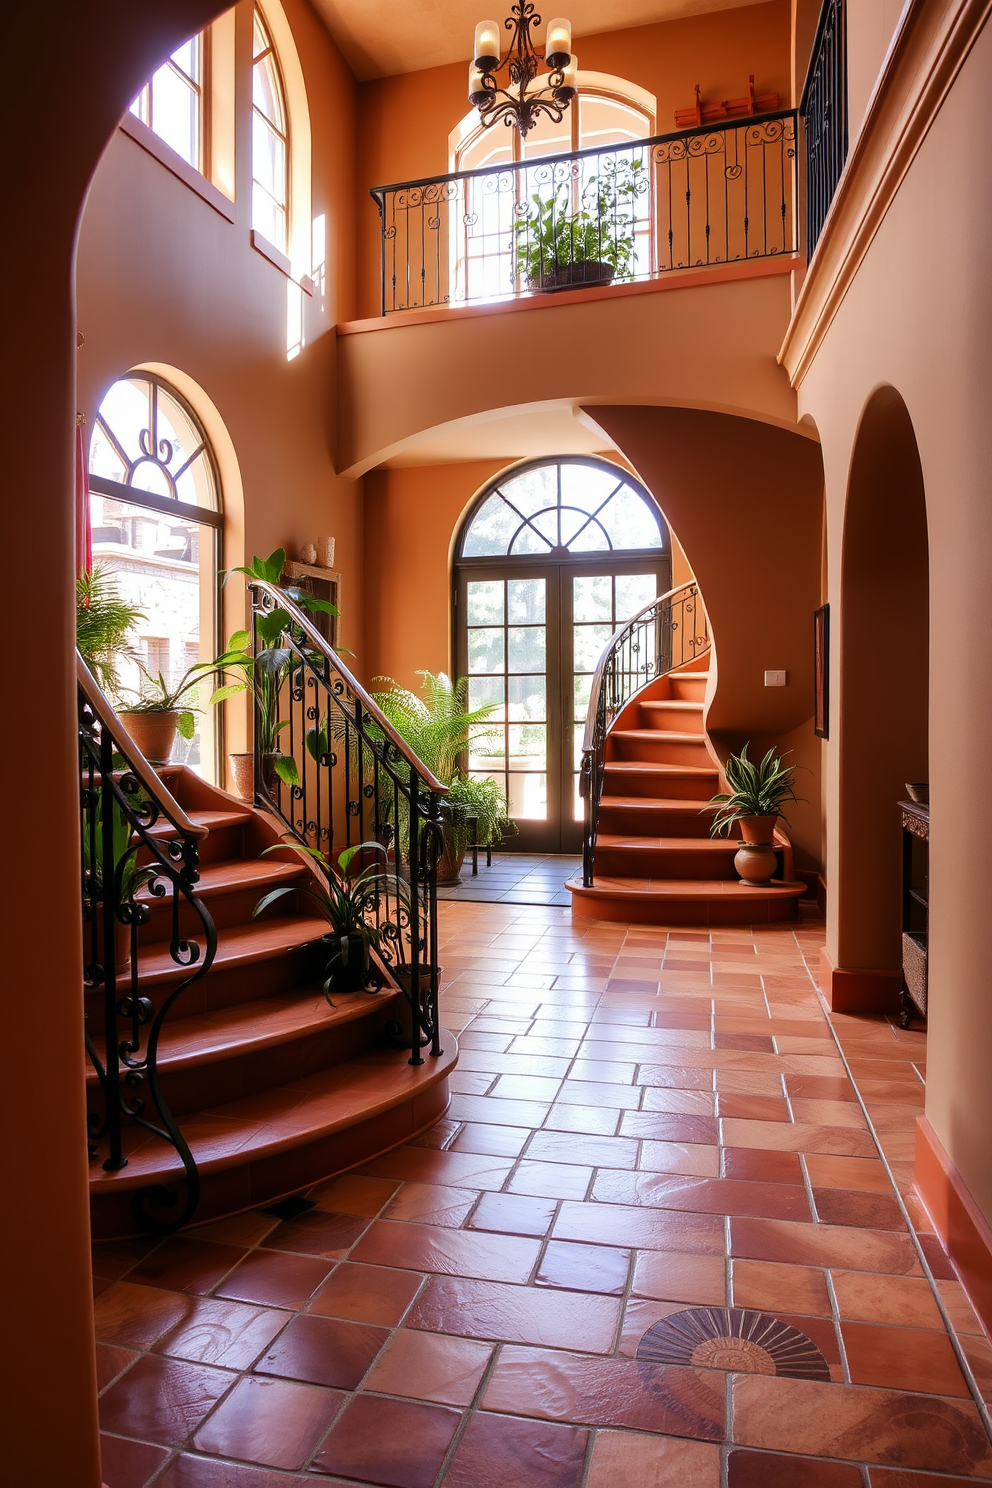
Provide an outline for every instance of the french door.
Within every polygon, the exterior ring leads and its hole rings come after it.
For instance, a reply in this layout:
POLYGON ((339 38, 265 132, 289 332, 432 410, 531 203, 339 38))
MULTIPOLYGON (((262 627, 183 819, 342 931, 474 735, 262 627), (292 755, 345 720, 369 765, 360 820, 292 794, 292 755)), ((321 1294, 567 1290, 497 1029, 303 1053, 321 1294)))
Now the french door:
POLYGON ((499 560, 467 559, 458 565, 455 595, 458 676, 468 676, 471 708, 493 705, 492 718, 471 742, 467 762, 469 773, 496 778, 506 793, 518 832, 504 843, 506 851, 576 853, 581 849, 582 811, 578 787, 582 740, 593 672, 603 648, 618 627, 671 586, 670 551, 653 549, 639 553, 574 555, 557 562, 512 558, 499 560))

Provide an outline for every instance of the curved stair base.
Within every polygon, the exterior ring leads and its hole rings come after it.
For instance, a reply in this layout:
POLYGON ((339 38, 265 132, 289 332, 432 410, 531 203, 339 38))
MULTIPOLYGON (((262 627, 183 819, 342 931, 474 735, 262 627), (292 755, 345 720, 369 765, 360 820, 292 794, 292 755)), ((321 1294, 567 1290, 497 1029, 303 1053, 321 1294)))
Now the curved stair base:
POLYGON ((790 920, 795 917, 797 900, 808 892, 805 883, 773 882, 770 886, 758 888, 743 883, 726 881, 625 879, 597 877, 593 886, 586 889, 579 879, 569 880, 566 885, 572 895, 572 917, 661 926, 705 926, 710 927, 759 925, 790 920))

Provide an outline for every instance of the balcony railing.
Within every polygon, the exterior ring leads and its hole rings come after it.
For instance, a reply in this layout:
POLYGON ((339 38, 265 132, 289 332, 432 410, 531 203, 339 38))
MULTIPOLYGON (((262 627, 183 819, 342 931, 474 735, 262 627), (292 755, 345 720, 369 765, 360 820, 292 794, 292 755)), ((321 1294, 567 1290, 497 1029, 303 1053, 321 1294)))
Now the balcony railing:
POLYGON ((805 132, 806 252, 812 256, 847 158, 849 140, 846 25, 845 0, 824 0, 815 37, 800 107, 805 132))
POLYGON ((585 285, 645 281, 679 270, 797 252, 796 191, 796 114, 783 111, 616 145, 371 189, 381 218, 382 313, 434 306, 486 302, 585 285))

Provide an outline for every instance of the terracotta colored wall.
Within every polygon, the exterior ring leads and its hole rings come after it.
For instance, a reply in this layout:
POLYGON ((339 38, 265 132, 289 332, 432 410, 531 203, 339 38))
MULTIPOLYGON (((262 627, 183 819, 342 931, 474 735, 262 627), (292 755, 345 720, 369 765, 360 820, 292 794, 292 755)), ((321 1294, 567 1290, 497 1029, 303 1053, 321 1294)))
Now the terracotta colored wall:
POLYGON ((848 53, 848 89, 849 123, 851 139, 860 131, 866 108, 891 40, 905 6, 905 0, 847 0, 848 53))
MULTIPOLYGON (((992 341, 986 332, 992 313, 986 246, 992 238, 992 200, 973 186, 992 169, 992 135, 988 107, 992 67, 992 31, 985 27, 910 169, 800 389, 800 409, 815 418, 822 442, 826 480, 831 607, 835 624, 840 624, 843 535, 853 452, 863 412, 877 387, 892 386, 904 400, 919 449, 926 498, 931 590, 929 770, 932 816, 931 843, 927 1115, 985 1219, 992 1219, 992 1171, 987 1134, 992 1126, 992 1007, 988 995, 992 877, 984 796, 992 743, 992 592, 988 572, 992 519, 988 490, 992 443, 987 391, 992 382, 992 341)), ((841 941, 840 905, 856 899, 861 881, 856 853, 846 860, 841 851, 840 745, 833 729, 827 750, 828 790, 829 952, 836 965, 841 941), (836 892, 843 863, 848 877, 844 895, 836 892)), ((883 750, 903 726, 898 703, 884 731, 861 746, 883 750)), ((835 654, 831 675, 838 721, 843 717, 840 656, 835 654)), ((875 639, 869 633, 859 643, 870 649, 875 639)), ((878 562, 898 557, 884 548, 878 562)))
MULTIPOLYGON (((695 84, 699 82, 705 99, 716 100, 746 95, 749 74, 754 72, 757 88, 780 93, 782 107, 789 107, 791 91, 790 0, 767 0, 760 4, 610 33, 575 38, 575 47, 581 68, 615 74, 646 88, 658 98, 658 132, 675 130, 674 110, 693 105, 695 84)), ((359 316, 379 314, 379 233, 377 209, 368 195, 369 187, 443 174, 449 170, 448 135, 467 112, 467 53, 470 37, 466 36, 466 62, 364 83, 359 93, 359 144, 356 217, 359 229, 359 316)))

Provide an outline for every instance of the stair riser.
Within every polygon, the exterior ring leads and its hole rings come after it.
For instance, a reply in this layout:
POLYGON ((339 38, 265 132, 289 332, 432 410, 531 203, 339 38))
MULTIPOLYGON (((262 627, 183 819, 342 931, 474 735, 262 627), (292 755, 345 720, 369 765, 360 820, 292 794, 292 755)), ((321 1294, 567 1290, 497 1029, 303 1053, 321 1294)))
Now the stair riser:
MULTIPOLYGON (((281 1199, 356 1166, 410 1139, 442 1118, 449 1102, 446 1078, 403 1103, 359 1123, 273 1156, 218 1171, 201 1173, 201 1196, 196 1215, 197 1224, 281 1199)), ((132 1215, 132 1190, 116 1189, 110 1182, 91 1189, 91 1218, 93 1239, 117 1239, 144 1233, 132 1215)))
POLYGON ((708 837, 711 813, 700 814, 698 806, 688 805, 685 811, 665 808, 647 808, 643 810, 624 808, 612 808, 600 809, 599 829, 602 834, 667 837, 708 837))
POLYGON ((657 738, 612 737, 608 743, 609 758, 670 765, 681 765, 704 768, 711 764, 711 760, 702 737, 696 742, 669 739, 660 733, 657 738))
POLYGON ((703 734, 703 711, 686 711, 661 702, 640 703, 639 710, 639 726, 643 728, 651 728, 676 732, 703 734))
POLYGON ((621 772, 612 771, 608 762, 605 768, 606 793, 648 799, 656 799, 663 794, 665 798, 692 801, 704 805, 717 790, 717 776, 680 777, 676 776, 660 778, 655 773, 621 772))
POLYGON ((670 676, 671 694, 673 700, 683 701, 704 702, 707 679, 702 675, 683 674, 670 676))
MULTIPOLYGON (((263 884, 224 892, 212 893, 204 896, 203 903, 213 919, 218 931, 251 924, 254 907, 272 886, 263 884)), ((145 943, 166 940, 171 933, 172 915, 172 898, 170 893, 163 901, 148 900, 151 911, 151 919, 140 933, 145 943)), ((183 898, 180 903, 180 933, 195 935, 201 932, 201 921, 192 906, 183 898)), ((287 896, 267 913, 271 915, 290 915, 300 912, 306 914, 312 913, 305 902, 287 896)))
POLYGON ((694 853, 690 850, 674 852, 644 849, 606 848, 598 847, 595 859, 595 873, 609 877, 661 878, 705 880, 735 880, 738 876, 733 867, 733 854, 719 855, 704 852, 694 853))

